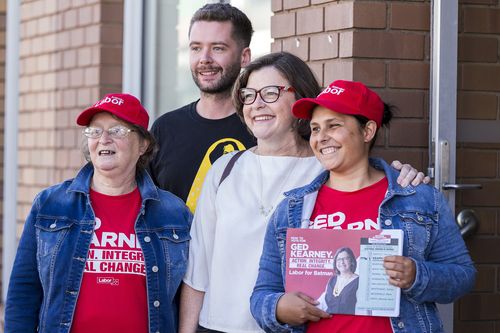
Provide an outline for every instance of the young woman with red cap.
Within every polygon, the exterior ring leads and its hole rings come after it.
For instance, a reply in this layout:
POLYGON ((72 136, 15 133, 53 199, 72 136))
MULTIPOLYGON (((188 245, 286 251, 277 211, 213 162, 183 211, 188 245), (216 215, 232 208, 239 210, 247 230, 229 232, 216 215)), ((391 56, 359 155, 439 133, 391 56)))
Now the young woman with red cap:
MULTIPOLYGON (((204 329, 226 332, 262 332, 251 314, 248 300, 257 277, 258 263, 269 218, 287 190, 308 183, 322 171, 322 167, 315 158, 306 140, 310 133, 308 121, 296 119, 291 112, 292 104, 301 97, 315 96, 320 92, 320 88, 312 72, 304 62, 292 54, 281 52, 263 56, 247 65, 238 79, 233 90, 233 100, 238 114, 250 131, 257 139, 257 146, 245 151, 235 162, 233 153, 225 155, 215 162, 206 177, 195 213, 191 235, 189 262, 181 296, 180 333, 195 332, 199 323, 204 329), (235 163, 227 177, 221 181, 232 158, 235 163)), ((419 175, 416 183, 422 180, 423 175, 419 175)), ((413 179, 416 173, 412 173, 409 178, 413 179)))
POLYGON ((11 275, 5 310, 5 332, 91 332, 95 333, 114 332, 176 332, 178 323, 176 293, 186 268, 191 213, 180 199, 168 192, 158 189, 144 169, 154 150, 154 140, 148 131, 149 116, 137 98, 127 94, 109 94, 93 106, 83 111, 77 118, 77 124, 84 127, 84 154, 89 163, 80 170, 76 177, 44 190, 35 197, 32 209, 26 221, 11 275))
POLYGON ((306 186, 289 191, 270 219, 264 242, 258 277, 251 299, 251 310, 259 325, 267 332, 334 332, 351 333, 375 332, 379 333, 402 332, 444 332, 435 303, 449 303, 468 292, 474 284, 475 269, 447 203, 442 194, 432 186, 402 187, 396 182, 397 173, 382 160, 368 158, 379 129, 390 121, 392 114, 390 107, 382 101, 378 95, 360 82, 338 80, 334 82, 315 98, 302 98, 294 104, 292 111, 297 118, 310 120, 311 135, 309 143, 315 156, 326 170, 306 186), (322 223, 316 217, 340 213, 345 218, 339 228, 350 229, 360 221, 378 221, 374 224, 366 227, 378 229, 402 229, 404 233, 403 256, 386 256, 383 263, 389 283, 401 289, 400 314, 397 318, 336 314, 331 316, 319 310, 317 301, 300 292, 284 293, 286 234, 288 228, 331 228, 328 224, 322 223))

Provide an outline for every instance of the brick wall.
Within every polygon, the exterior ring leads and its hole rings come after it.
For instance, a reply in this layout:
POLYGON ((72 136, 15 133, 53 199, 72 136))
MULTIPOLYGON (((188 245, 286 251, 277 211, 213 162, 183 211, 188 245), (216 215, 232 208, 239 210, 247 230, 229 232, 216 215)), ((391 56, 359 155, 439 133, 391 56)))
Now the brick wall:
POLYGON ((426 170, 428 162, 428 106, 430 1, 356 1, 300 0, 272 0, 272 8, 274 15, 271 19, 271 34, 275 40, 272 46, 273 51, 288 51, 298 56, 309 64, 320 82, 324 86, 337 79, 344 79, 362 81, 378 91, 386 102, 396 105, 399 109, 388 130, 380 133, 374 153, 389 160, 398 159, 410 163, 421 170, 426 170), (408 128, 413 129, 408 136, 408 128))
MULTIPOLYGON (((474 291, 459 302, 455 312, 460 321, 457 332, 461 333, 470 332, 500 333, 500 238, 500 143, 479 143, 457 142, 457 174, 459 183, 483 183, 483 189, 479 191, 465 191, 457 194, 457 209, 472 208, 478 213, 481 222, 478 234, 467 242, 473 258, 478 268, 478 277, 474 291)), ((481 120, 486 123, 500 120, 499 104, 500 100, 500 38, 500 3, 495 0, 461 0, 459 11, 458 120, 481 120)))
POLYGON ((81 134, 75 123, 76 115, 83 109, 89 106, 105 93, 121 90, 121 76, 123 9, 123 0, 89 0, 85 1, 23 0, 21 4, 20 83, 19 138, 19 175, 18 202, 19 234, 22 229, 22 224, 30 209, 35 194, 44 188, 68 178, 73 177, 84 162, 80 149, 81 143, 81 134))
MULTIPOLYGON (((275 40, 272 46, 273 51, 288 51, 295 54, 308 63, 323 86, 336 79, 346 79, 363 81, 379 92, 385 101, 397 106, 399 110, 388 129, 379 137, 374 153, 389 160, 398 159, 408 162, 422 170, 426 170, 428 163, 428 146, 430 35, 431 0, 391 1, 272 0, 271 34, 275 40)), ((477 332, 500 333, 500 212, 500 143, 486 143, 476 144, 459 142, 457 153, 457 183, 483 183, 483 190, 457 193, 457 212, 464 208, 473 208, 479 213, 481 224, 478 234, 466 242, 477 265, 479 272, 475 290, 455 304, 455 332, 477 332)), ((500 5, 498 0, 460 0, 459 17, 458 119, 500 120, 500 63, 499 59, 500 5)))

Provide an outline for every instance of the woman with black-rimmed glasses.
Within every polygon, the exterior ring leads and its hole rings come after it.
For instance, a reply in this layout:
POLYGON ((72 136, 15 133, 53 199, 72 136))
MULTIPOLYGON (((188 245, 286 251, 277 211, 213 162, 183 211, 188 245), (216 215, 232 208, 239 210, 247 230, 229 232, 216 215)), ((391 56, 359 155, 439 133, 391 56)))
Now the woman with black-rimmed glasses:
MULTIPOLYGON (((181 296, 180 332, 195 332, 199 323, 202 331, 245 332, 262 332, 250 313, 249 300, 258 272, 258 264, 268 219, 287 190, 306 184, 322 171, 308 144, 307 138, 310 132, 308 122, 294 118, 291 112, 292 104, 301 97, 316 96, 320 91, 320 87, 308 66, 296 56, 285 52, 270 54, 257 59, 247 65, 239 77, 233 89, 233 100, 237 113, 257 140, 257 145, 243 153, 226 154, 214 163, 206 178, 198 201, 191 233, 190 255, 181 296)), ((411 172, 409 176, 411 181, 417 172, 411 172)), ((423 174, 415 180, 421 181, 423 174)))
POLYGON ((148 131, 149 116, 137 98, 127 94, 110 94, 77 116, 77 124, 84 127, 84 154, 89 163, 82 168, 75 178, 44 190, 36 196, 32 209, 26 221, 11 275, 5 311, 5 332, 91 332, 95 333, 114 332, 175 332, 178 326, 176 293, 186 269, 191 213, 180 199, 168 192, 158 189, 144 169, 154 151, 154 139, 148 131))

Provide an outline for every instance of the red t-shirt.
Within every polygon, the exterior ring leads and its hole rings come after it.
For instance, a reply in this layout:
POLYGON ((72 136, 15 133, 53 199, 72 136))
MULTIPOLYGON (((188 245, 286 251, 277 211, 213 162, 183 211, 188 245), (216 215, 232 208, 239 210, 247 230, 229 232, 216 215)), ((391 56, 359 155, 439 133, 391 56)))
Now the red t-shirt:
POLYGON ((79 295, 76 306, 71 333, 79 333, 148 332, 148 312, 144 257, 135 233, 134 227, 141 205, 141 196, 137 188, 132 192, 124 195, 114 196, 105 195, 91 190, 90 197, 96 220, 95 230, 90 247, 79 295))
MULTIPOLYGON (((319 191, 313 212, 310 219, 310 228, 319 229, 346 229, 367 230, 380 229, 378 218, 378 210, 388 188, 388 182, 386 177, 374 184, 357 191, 351 192, 344 192, 332 189, 326 186, 322 186, 319 191)), ((309 323, 307 333, 318 333, 322 332, 337 333, 362 333, 366 332, 389 333, 393 333, 389 318, 385 317, 334 314, 331 318, 309 323)))

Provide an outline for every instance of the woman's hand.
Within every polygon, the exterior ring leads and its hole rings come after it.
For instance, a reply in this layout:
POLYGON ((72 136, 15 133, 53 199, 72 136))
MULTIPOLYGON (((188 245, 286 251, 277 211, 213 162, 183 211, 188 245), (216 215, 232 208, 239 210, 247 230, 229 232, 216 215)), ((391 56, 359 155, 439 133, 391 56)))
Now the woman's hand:
POLYGON ((318 321, 323 318, 330 318, 331 315, 317 308, 316 306, 318 302, 310 297, 300 292, 294 292, 292 293, 286 293, 278 300, 276 315, 279 322, 294 326, 303 324, 309 321, 318 321))
POLYGON ((389 278, 389 283, 393 285, 404 289, 408 288, 412 286, 414 282, 416 274, 416 269, 415 262, 411 259, 407 257, 401 256, 386 256, 384 259, 384 267, 389 278))
POLYGON ((397 183, 404 187, 408 186, 411 183, 414 187, 422 183, 427 184, 430 182, 430 178, 423 173, 414 168, 409 164, 402 164, 400 161, 396 160, 391 163, 391 165, 393 168, 400 171, 400 174, 397 180, 397 183))

